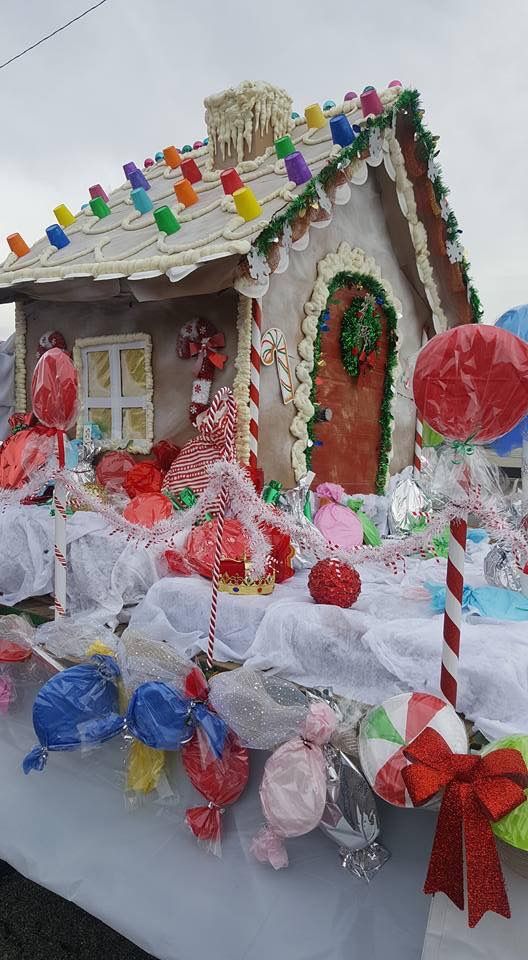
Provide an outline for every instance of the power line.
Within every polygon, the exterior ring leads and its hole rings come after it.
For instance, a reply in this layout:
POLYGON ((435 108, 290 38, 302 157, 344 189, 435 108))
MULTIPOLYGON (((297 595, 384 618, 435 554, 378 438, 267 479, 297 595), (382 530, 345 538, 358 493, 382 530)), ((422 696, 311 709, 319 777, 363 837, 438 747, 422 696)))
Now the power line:
POLYGON ((4 62, 0 64, 0 69, 4 68, 34 49, 46 41, 52 38, 69 27, 74 23, 80 20, 88 14, 104 4, 108 0, 99 0, 99 2, 95 4, 74 18, 30 46, 29 46, 16 55, 4 62))

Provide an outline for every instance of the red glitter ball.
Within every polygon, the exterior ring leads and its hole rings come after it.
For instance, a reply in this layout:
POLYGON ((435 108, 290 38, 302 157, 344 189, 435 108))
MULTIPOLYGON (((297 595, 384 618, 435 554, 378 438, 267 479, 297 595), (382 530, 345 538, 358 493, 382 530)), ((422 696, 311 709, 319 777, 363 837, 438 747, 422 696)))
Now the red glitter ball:
POLYGON ((339 606, 345 608, 352 606, 357 600, 361 591, 361 579, 356 569, 336 559, 325 559, 315 564, 310 573, 308 584, 310 593, 315 602, 339 606))

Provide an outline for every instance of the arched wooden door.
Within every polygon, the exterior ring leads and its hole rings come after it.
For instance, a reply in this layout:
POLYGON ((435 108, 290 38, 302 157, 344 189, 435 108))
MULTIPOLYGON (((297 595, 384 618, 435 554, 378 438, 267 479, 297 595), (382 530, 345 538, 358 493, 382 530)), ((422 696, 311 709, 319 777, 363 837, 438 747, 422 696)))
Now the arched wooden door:
POLYGON ((341 484, 347 493, 374 493, 380 491, 380 476, 384 482, 384 470, 380 468, 380 454, 384 455, 382 417, 384 396, 386 398, 389 355, 396 336, 395 330, 388 330, 387 317, 384 308, 376 303, 375 312, 381 323, 381 335, 379 349, 372 368, 364 369, 355 377, 351 377, 343 365, 340 338, 344 312, 356 297, 366 295, 367 291, 359 282, 341 287, 329 297, 326 313, 320 321, 320 349, 319 366, 314 370, 316 403, 318 411, 331 410, 331 421, 314 421, 313 428, 314 441, 311 463, 316 476, 313 486, 326 480, 341 484))

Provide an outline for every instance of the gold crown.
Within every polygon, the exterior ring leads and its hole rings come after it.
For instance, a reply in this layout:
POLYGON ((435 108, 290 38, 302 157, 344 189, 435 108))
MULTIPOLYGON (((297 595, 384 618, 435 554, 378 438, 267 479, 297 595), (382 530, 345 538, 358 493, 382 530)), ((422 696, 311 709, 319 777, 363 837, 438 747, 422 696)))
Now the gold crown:
POLYGON ((271 571, 261 579, 255 580, 251 578, 250 565, 247 561, 222 561, 221 570, 218 587, 219 591, 228 593, 238 596, 257 596, 268 595, 273 592, 275 584, 275 572, 271 571))

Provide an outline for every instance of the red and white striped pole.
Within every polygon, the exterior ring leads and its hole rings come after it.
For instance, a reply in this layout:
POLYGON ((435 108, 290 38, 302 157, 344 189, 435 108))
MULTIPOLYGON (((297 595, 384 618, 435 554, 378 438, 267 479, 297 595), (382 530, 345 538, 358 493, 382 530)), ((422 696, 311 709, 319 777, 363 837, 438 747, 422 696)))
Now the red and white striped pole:
POLYGON ((261 342, 262 308, 259 300, 253 298, 252 306, 251 348, 250 357, 250 378, 249 401, 250 413, 249 436, 249 464, 251 468, 257 469, 259 422, 259 402, 261 358, 261 342))
MULTIPOLYGON (((218 589, 222 556, 222 542, 226 511, 229 495, 229 482, 223 481, 218 507, 216 539, 212 578, 212 590, 207 652, 207 663, 209 668, 213 667, 214 653, 214 645, 216 628, 218 597, 218 589)), ((225 388, 216 395, 214 403, 218 398, 227 403, 225 446, 224 459, 229 462, 234 462, 236 458, 236 437, 237 405, 230 389, 225 388)))
MULTIPOLYGON (((415 481, 420 478, 422 467, 423 431, 423 421, 417 409, 416 411, 415 437, 413 467, 413 474, 415 481)), ((422 337, 422 348, 427 344, 428 340, 427 334, 423 330, 422 337)))
POLYGON ((417 412, 416 420, 414 454, 413 471, 414 479, 419 479, 422 468, 423 429, 423 423, 417 412))
POLYGON ((465 552, 467 535, 467 518, 459 517, 451 521, 450 528, 447 571, 445 608, 443 628, 443 642, 440 686, 443 694, 455 709, 456 707, 463 596, 465 552))

